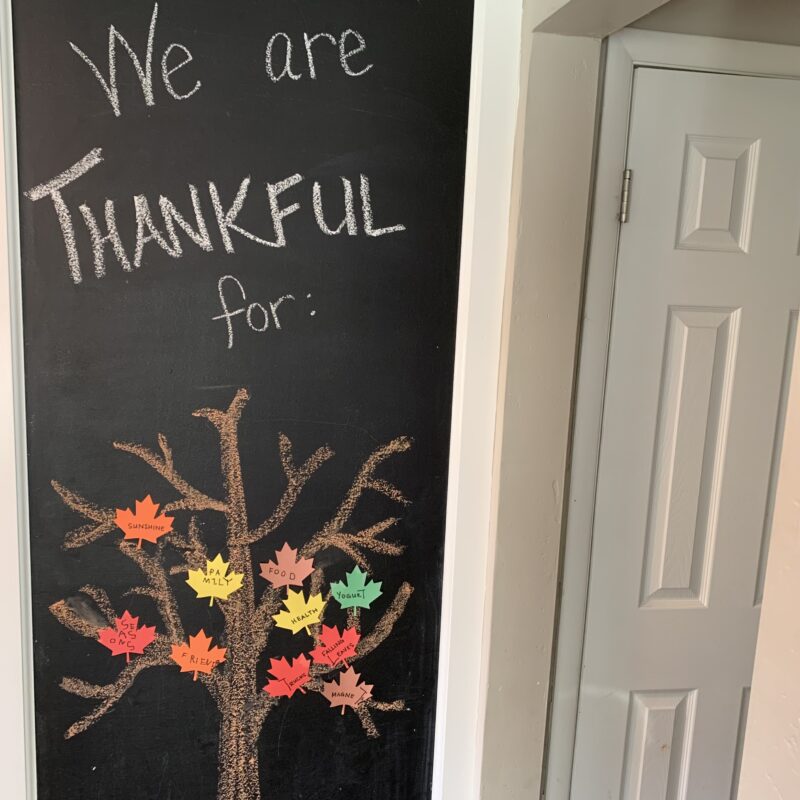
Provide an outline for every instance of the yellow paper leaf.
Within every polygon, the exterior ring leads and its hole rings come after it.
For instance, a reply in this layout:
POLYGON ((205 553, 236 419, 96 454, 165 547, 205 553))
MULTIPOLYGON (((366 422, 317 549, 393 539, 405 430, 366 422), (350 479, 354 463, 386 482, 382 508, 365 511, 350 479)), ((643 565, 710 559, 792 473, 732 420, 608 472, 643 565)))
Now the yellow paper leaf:
POLYGON ((307 602, 303 590, 296 592, 288 588, 288 596, 283 601, 286 610, 272 616, 278 627, 290 630, 295 634, 304 629, 309 633, 309 626, 320 622, 325 603, 321 594, 310 595, 307 602))
POLYGON ((205 573, 201 570, 189 570, 189 576, 186 582, 195 590, 198 598, 210 598, 209 605, 213 605, 215 598, 222 600, 228 599, 230 595, 242 587, 243 574, 232 572, 228 575, 229 562, 222 561, 222 557, 220 553, 211 561, 207 561, 207 567, 205 573))

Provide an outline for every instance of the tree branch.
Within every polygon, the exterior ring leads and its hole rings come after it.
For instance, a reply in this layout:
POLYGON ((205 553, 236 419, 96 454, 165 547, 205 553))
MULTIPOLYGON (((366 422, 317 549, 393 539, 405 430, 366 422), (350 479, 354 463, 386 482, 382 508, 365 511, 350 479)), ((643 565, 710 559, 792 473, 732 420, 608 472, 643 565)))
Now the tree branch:
MULTIPOLYGON (((391 634, 395 625, 404 612, 414 589, 409 583, 405 582, 401 585, 388 609, 384 613, 368 635, 362 638, 356 648, 356 655, 347 661, 351 665, 369 654, 384 642, 391 634)), ((311 673, 314 678, 320 678, 338 669, 332 666, 316 663, 311 668, 311 673)))
POLYGON ((183 552, 184 563, 171 567, 169 571, 170 575, 187 573, 189 569, 204 570, 209 559, 207 549, 204 542, 199 537, 199 524, 196 516, 191 516, 186 537, 170 535, 170 545, 183 552))
POLYGON ((99 588, 91 586, 84 586, 78 591, 94 600, 100 610, 101 614, 93 608, 80 596, 73 597, 55 602, 48 608, 55 618, 63 625, 74 632, 87 638, 97 638, 98 632, 101 628, 109 626, 113 627, 116 614, 105 591, 99 588))
POLYGON ((166 513, 178 510, 202 511, 211 510, 226 513, 226 504, 210 497, 187 482, 177 471, 174 465, 172 452, 164 435, 159 433, 158 438, 160 448, 162 452, 160 456, 145 446, 121 442, 113 442, 114 449, 134 455, 142 460, 169 483, 182 495, 181 499, 166 504, 162 510, 166 513))
POLYGON ((123 669, 115 681, 106 685, 94 685, 74 677, 64 677, 60 685, 62 689, 74 695, 87 699, 103 701, 91 711, 68 728, 64 735, 64 739, 69 739, 85 731, 99 719, 109 712, 133 684, 141 672, 152 667, 168 665, 173 662, 169 659, 170 648, 169 643, 160 635, 144 655, 134 660, 123 669))
POLYGON ((120 540, 118 544, 119 550, 136 564, 148 580, 150 591, 149 595, 154 600, 169 635, 173 641, 178 642, 186 639, 178 611, 177 604, 173 589, 169 582, 163 560, 163 555, 165 547, 164 539, 161 539, 154 555, 150 555, 146 550, 137 548, 132 542, 120 540))
POLYGON ((383 702, 371 699, 360 702, 354 709, 368 738, 379 738, 380 734, 374 721, 372 715, 372 711, 396 712, 406 710, 405 702, 401 700, 390 702, 383 702))
MULTIPOLYGON (((132 542, 120 539, 117 545, 121 553, 133 561, 147 578, 149 586, 135 590, 130 593, 150 596, 155 602, 168 634, 176 641, 183 641, 184 635, 174 594, 163 559, 166 539, 159 540, 154 556, 143 549, 137 549, 132 542)), ((88 501, 76 493, 53 481, 52 485, 67 506, 98 524, 81 527, 68 535, 64 546, 70 548, 83 546, 115 528, 115 515, 111 510, 102 508, 88 501)), ((61 601, 51 607, 52 613, 67 627, 79 633, 86 629, 86 623, 77 620, 65 602, 61 601)), ((196 518, 191 517, 187 534, 190 551, 187 558, 198 558, 205 554, 205 549, 198 535, 196 518)), ((116 616, 105 592, 89 587, 84 587, 83 592, 91 596, 109 618, 109 624, 113 626, 113 617, 116 616)), ((171 452, 164 441, 162 445, 165 455, 165 462, 171 466, 171 452)), ((181 535, 176 533, 176 540, 181 541, 181 535)))
POLYGON ((279 448, 282 467, 287 480, 287 484, 283 494, 272 514, 254 530, 248 533, 243 544, 251 545, 259 541, 274 531, 283 523, 296 502, 305 485, 317 470, 334 455, 334 451, 326 445, 318 449, 298 468, 294 463, 292 443, 282 432, 279 436, 279 448))
POLYGON ((391 633, 396 623, 405 611, 408 602, 414 590, 410 583, 404 582, 398 590, 391 604, 367 636, 361 639, 357 647, 357 658, 362 658, 370 653, 386 640, 391 633))
POLYGON ((363 569, 370 571, 365 552, 394 556, 405 551, 402 545, 386 542, 377 537, 400 520, 396 517, 390 517, 355 533, 347 533, 344 529, 349 522, 360 498, 366 490, 373 490, 403 505, 410 503, 398 488, 383 479, 376 478, 374 474, 377 467, 391 456, 409 450, 413 441, 407 437, 398 437, 372 453, 362 465, 344 499, 333 517, 301 550, 302 557, 311 557, 327 548, 334 548, 343 552, 363 569))
POLYGON ((51 484, 64 503, 72 510, 89 519, 91 522, 67 533, 63 546, 67 549, 73 549, 82 547, 95 541, 115 529, 114 513, 107 509, 103 509, 63 486, 58 481, 52 480, 51 484))

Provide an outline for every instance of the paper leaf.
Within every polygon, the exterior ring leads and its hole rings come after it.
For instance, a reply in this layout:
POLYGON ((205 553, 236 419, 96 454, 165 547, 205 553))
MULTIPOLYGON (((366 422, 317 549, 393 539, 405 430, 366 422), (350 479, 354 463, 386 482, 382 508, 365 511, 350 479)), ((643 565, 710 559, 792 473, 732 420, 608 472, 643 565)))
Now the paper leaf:
POLYGON ((372 697, 373 685, 358 682, 362 676, 351 667, 346 671, 340 674, 338 679, 331 682, 324 682, 322 693, 329 702, 332 707, 341 706, 343 716, 347 706, 354 708, 363 701, 372 697))
POLYGON ((340 634, 338 627, 331 627, 323 625, 319 638, 320 644, 310 652, 314 662, 334 667, 341 662, 345 667, 349 667, 348 660, 353 658, 356 654, 356 648, 361 638, 360 634, 354 628, 348 627, 340 634))
POLYGON ((357 607, 369 609, 372 602, 382 594, 381 587, 383 582, 375 582, 371 580, 367 580, 368 576, 357 565, 351 572, 346 574, 346 582, 335 582, 331 584, 331 593, 344 609, 357 607))
POLYGON ((306 694, 304 687, 310 679, 309 671, 311 662, 304 654, 292 660, 291 666, 286 658, 270 659, 270 664, 269 672, 274 676, 275 680, 269 680, 263 690, 274 697, 287 696, 291 698, 297 689, 306 694))
POLYGON ((267 580, 276 588, 287 586, 302 586, 303 582, 314 570, 313 559, 298 558, 298 551, 285 543, 279 552, 275 550, 276 560, 260 564, 261 568, 261 576, 267 580))
POLYGON ((294 634, 304 629, 310 634, 309 626, 320 622, 325 603, 321 594, 310 595, 307 602, 303 590, 296 592, 289 588, 287 598, 282 601, 286 610, 272 616, 277 626, 290 630, 294 634))
POLYGON ((217 665, 225 661, 225 656, 227 648, 211 647, 212 639, 205 634, 204 630, 200 630, 197 635, 189 637, 189 644, 172 645, 171 657, 180 667, 182 672, 194 672, 193 680, 197 680, 197 676, 199 672, 210 674, 217 665))
POLYGON ((155 640, 155 626, 138 626, 139 618, 131 616, 126 609, 121 618, 115 618, 115 628, 105 628, 98 631, 98 639, 100 643, 111 651, 112 656, 126 655, 126 663, 130 663, 130 654, 143 654, 145 648, 155 640))
POLYGON ((206 560, 207 566, 206 571, 189 569, 187 582, 195 591, 198 598, 210 598, 209 606, 213 605, 215 598, 226 600, 232 594, 242 588, 243 574, 234 572, 228 574, 229 562, 224 562, 220 553, 211 561, 206 560))
POLYGON ((158 514, 159 505, 154 502, 149 494, 143 500, 135 502, 135 513, 128 509, 116 509, 115 520, 116 524, 124 534, 124 540, 138 540, 137 549, 141 547, 142 541, 156 543, 158 539, 172 530, 173 517, 158 514))

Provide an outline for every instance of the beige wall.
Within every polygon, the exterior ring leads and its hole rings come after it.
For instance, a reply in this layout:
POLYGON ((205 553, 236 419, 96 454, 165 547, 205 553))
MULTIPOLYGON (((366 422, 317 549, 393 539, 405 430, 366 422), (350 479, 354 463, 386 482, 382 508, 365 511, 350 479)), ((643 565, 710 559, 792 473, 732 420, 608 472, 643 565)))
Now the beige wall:
POLYGON ((738 800, 791 800, 800 797, 800 346, 795 351, 780 469, 753 682, 749 709, 738 800))
POLYGON ((482 786, 484 800, 529 800, 538 796, 545 739, 564 491, 590 185, 601 44, 595 39, 537 34, 533 37, 521 168, 516 181, 520 190, 518 215, 511 230, 517 259, 509 279, 504 326, 508 369, 501 387, 497 529, 482 786))
POLYGON ((786 44, 800 44, 800 2, 796 0, 672 0, 638 21, 633 26, 652 30, 786 44))
MULTIPOLYGON (((566 3, 557 3, 560 7, 546 19, 536 19, 535 23, 537 31, 573 35, 590 36, 600 38, 615 32, 664 4, 667 0, 571 0, 566 3)), ((538 1, 537 6, 557 4, 538 1)), ((687 0, 695 3, 701 0, 687 0)))

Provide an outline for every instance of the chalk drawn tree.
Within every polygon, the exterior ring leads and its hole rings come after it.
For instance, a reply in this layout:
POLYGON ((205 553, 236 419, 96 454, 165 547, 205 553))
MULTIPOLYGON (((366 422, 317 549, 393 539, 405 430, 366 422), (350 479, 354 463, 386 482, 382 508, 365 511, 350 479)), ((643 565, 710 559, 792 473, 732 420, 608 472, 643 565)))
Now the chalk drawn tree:
MULTIPOLYGON (((163 434, 158 436, 159 453, 139 444, 114 443, 115 449, 137 456, 173 487, 180 497, 164 506, 163 512, 188 512, 185 532, 174 532, 139 550, 136 543, 119 538, 118 549, 140 569, 145 585, 132 587, 126 594, 152 598, 164 624, 152 645, 123 668, 116 680, 107 685, 95 685, 75 677, 63 677, 62 689, 98 704, 65 732, 67 740, 82 733, 109 712, 145 669, 176 666, 170 657, 171 645, 187 641, 173 586, 190 569, 204 569, 209 556, 201 532, 199 516, 210 512, 223 515, 226 528, 227 557, 233 570, 244 575, 243 588, 220 605, 225 632, 215 632, 215 640, 228 648, 225 662, 210 674, 199 676, 219 710, 219 761, 218 800, 260 800, 257 743, 266 718, 279 701, 257 685, 257 667, 262 662, 282 599, 281 592, 263 581, 255 582, 252 547, 277 530, 289 515, 310 478, 335 453, 325 445, 299 466, 295 463, 291 441, 281 433, 279 437, 279 453, 286 484, 272 514, 256 527, 250 527, 240 457, 239 422, 250 395, 240 388, 227 410, 203 408, 193 414, 209 421, 218 434, 223 483, 222 496, 219 500, 192 485, 179 474, 170 446, 163 434), (180 563, 170 567, 165 559, 169 547, 180 553, 180 563)), ((343 499, 328 521, 301 547, 301 556, 309 558, 329 548, 337 549, 369 572, 369 555, 399 556, 405 548, 380 537, 398 522, 398 517, 388 517, 360 530, 350 530, 351 516, 365 492, 377 492, 402 506, 409 503, 398 488, 375 473, 387 458, 410 449, 411 441, 402 436, 375 450, 363 463, 343 499)), ((99 613, 76 598, 55 602, 49 609, 62 625, 88 638, 97 638, 99 630, 118 616, 105 589, 88 584, 79 591, 96 603, 99 613)), ((82 515, 88 522, 67 534, 63 546, 67 549, 81 548, 117 532, 114 509, 101 508, 53 480, 53 486, 67 506, 82 515)), ((385 612, 368 633, 364 631, 352 663, 368 655, 388 638, 405 609, 414 588, 403 582, 385 612)), ((379 736, 372 714, 405 710, 404 701, 381 701, 371 698, 356 705, 355 711, 367 736, 379 736)), ((325 675, 336 670, 315 663, 307 689, 321 693, 325 675)), ((320 592, 325 582, 324 569, 317 568, 311 578, 311 592, 320 592)), ((359 609, 349 609, 349 624, 360 629, 359 609)), ((320 624, 310 629, 318 645, 320 624)))

